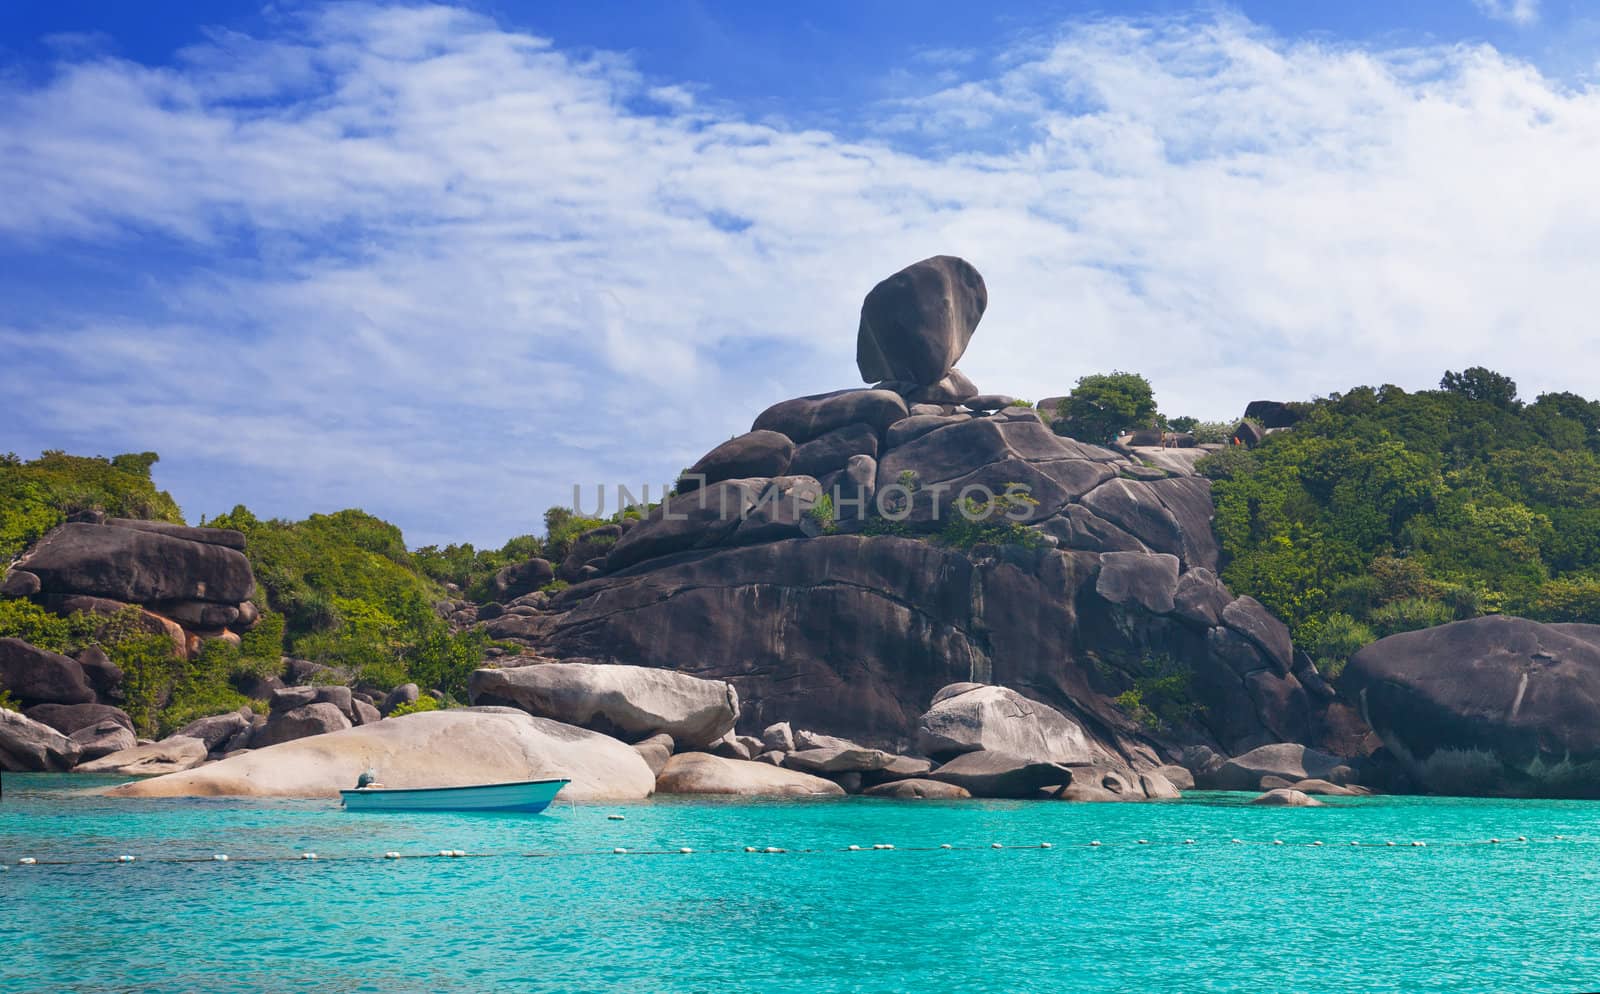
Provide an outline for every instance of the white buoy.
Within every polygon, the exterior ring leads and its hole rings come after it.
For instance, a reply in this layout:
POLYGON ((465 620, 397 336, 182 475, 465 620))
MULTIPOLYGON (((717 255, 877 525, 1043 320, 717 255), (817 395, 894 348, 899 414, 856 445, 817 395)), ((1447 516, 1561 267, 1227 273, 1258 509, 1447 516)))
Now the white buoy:
POLYGON ((1497 844, 1501 841, 1497 838, 1491 838, 1487 841, 1491 844, 1497 844))
POLYGON ((952 844, 945 843, 947 844, 941 844, 939 848, 948 850, 953 848, 952 844))
POLYGON ((18 860, 18 865, 35 865, 37 861, 32 857, 23 857, 18 860))
POLYGON ((874 844, 873 849, 876 850, 891 850, 895 848, 892 844, 874 844))
POLYGON ((758 851, 756 847, 752 846, 746 846, 743 850, 747 853, 754 853, 758 851))
POLYGON ((1194 839, 1190 838, 1184 840, 1183 844, 1188 845, 1192 845, 1196 844, 1194 839))
POLYGON ((852 844, 847 847, 849 852, 850 851, 854 852, 862 850, 861 849, 860 845, 852 844))
POLYGON ((991 844, 991 848, 997 850, 1003 848, 1003 844, 997 842, 991 844))
POLYGON ((313 852, 305 852, 300 855, 300 859, 305 860, 314 860, 318 858, 317 854, 313 852))
POLYGON ((778 854, 786 852, 786 850, 780 847, 770 846, 763 851, 769 854, 778 854))
POLYGON ((1396 845, 1395 841, 1389 840, 1391 841, 1386 841, 1385 845, 1392 847, 1396 845))
POLYGON ((1315 847, 1319 847, 1324 845, 1323 841, 1318 840, 1312 842, 1311 845, 1315 847))
POLYGON ((1413 841, 1410 846, 1417 847, 1425 847, 1426 843, 1422 841, 1413 841))
POLYGON ((1238 838, 1233 838, 1229 841, 1234 844, 1242 844, 1242 840, 1238 838))
POLYGON ((134 862, 136 857, 132 855, 123 854, 125 855, 120 855, 116 858, 116 862, 121 863, 129 863, 134 862))
POLYGON ((1518 836, 1517 841, 1520 842, 1527 842, 1528 840, 1526 836, 1518 836))
POLYGON ((1048 842, 1044 842, 1040 844, 1040 849, 1048 849, 1053 848, 1053 844, 1048 842))
POLYGON ((607 819, 613 821, 621 821, 625 820, 625 816, 621 814, 608 814, 607 819))
POLYGON ((1350 844, 1352 846, 1358 846, 1360 845, 1359 841, 1351 841, 1350 844))
POLYGON ((1092 847, 1099 847, 1103 844, 1099 841, 1095 840, 1088 843, 1092 847))
POLYGON ((214 861, 221 862, 226 862, 230 858, 225 854, 214 854, 212 858, 214 861))
POLYGON ((695 851, 689 847, 682 847, 677 851, 682 854, 691 854, 695 851))
POLYGON ((1137 840, 1137 844, 1142 845, 1147 845, 1149 844, 1148 840, 1142 839, 1137 840))
POLYGON ((384 858, 392 860, 397 860, 401 858, 401 853, 397 851, 389 851, 384 854, 384 858))
POLYGON ((1274 839, 1273 842, 1274 845, 1280 846, 1284 845, 1283 840, 1279 839, 1274 839))
POLYGON ((613 854, 626 854, 628 850, 622 847, 617 847, 613 849, 613 854))
POLYGON ((438 856, 443 857, 449 857, 453 855, 453 850, 446 849, 442 849, 438 851, 438 856))

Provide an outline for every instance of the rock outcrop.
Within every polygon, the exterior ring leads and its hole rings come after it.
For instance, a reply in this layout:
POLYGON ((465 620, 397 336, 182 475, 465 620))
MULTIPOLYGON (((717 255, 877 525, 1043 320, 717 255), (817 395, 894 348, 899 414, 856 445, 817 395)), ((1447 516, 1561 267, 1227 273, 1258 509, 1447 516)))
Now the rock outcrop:
POLYGON ((822 797, 843 795, 845 791, 831 780, 797 771, 755 762, 725 758, 697 752, 675 754, 668 760, 656 781, 656 792, 664 794, 726 794, 755 797, 822 797))
POLYGON ((869 292, 862 306, 857 345, 857 365, 865 382, 898 381, 918 385, 934 385, 945 378, 963 354, 987 306, 987 289, 981 276, 967 261, 952 256, 936 256, 911 265, 882 281, 869 292))
POLYGON ((72 768, 79 761, 81 750, 80 745, 50 726, 9 709, 0 709, 0 770, 15 772, 63 772, 72 768))
POLYGON ((227 796, 338 797, 338 790, 351 788, 362 771, 374 766, 388 787, 448 786, 523 779, 570 778, 560 797, 583 801, 643 799, 654 790, 654 776, 640 755, 624 743, 603 735, 505 708, 474 708, 419 713, 242 753, 198 769, 116 787, 107 792, 120 797, 227 796))
POLYGON ((145 744, 108 754, 98 759, 79 764, 74 772, 112 774, 127 776, 158 777, 193 769, 206 762, 208 749, 203 741, 186 736, 172 736, 159 742, 145 744))
POLYGON ((710 747, 733 729, 739 714, 738 694, 726 681, 702 679, 663 668, 577 663, 544 663, 529 666, 479 669, 470 676, 467 689, 473 702, 517 707, 543 717, 636 740, 658 733, 668 733, 678 744, 691 749, 710 747))
POLYGON ((1387 637, 1357 652, 1340 676, 1339 693, 1350 698, 1413 780, 1425 790, 1442 794, 1600 798, 1600 645, 1587 635, 1592 626, 1548 625, 1514 617, 1490 616, 1387 637))
POLYGON ((41 704, 75 705, 95 702, 96 696, 80 663, 70 657, 38 648, 18 638, 0 638, 0 685, 26 706, 41 704))

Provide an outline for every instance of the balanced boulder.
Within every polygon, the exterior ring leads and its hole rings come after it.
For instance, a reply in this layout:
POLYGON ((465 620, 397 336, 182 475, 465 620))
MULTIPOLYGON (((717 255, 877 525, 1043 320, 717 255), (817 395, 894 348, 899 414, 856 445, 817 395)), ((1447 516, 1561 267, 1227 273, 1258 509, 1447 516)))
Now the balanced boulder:
POLYGON ((108 794, 129 797, 220 796, 277 796, 337 798, 339 790, 353 787, 362 771, 375 767, 385 785, 392 788, 455 786, 514 780, 561 778, 572 780, 560 796, 579 801, 637 800, 650 796, 655 782, 647 764, 633 748, 613 738, 505 708, 475 708, 423 712, 237 754, 192 771, 112 788, 108 794))
POLYGON ((739 714, 738 695, 732 686, 724 681, 703 679, 665 669, 617 664, 569 663, 544 663, 530 666, 479 669, 470 676, 467 689, 473 703, 510 705, 543 717, 632 739, 665 732, 686 749, 710 748, 732 730, 739 714))
POLYGON ((857 365, 865 382, 902 381, 923 385, 935 384, 946 377, 964 352, 987 306, 987 289, 979 272, 963 259, 950 256, 936 256, 914 264, 880 282, 868 294, 863 303, 857 341, 857 365))

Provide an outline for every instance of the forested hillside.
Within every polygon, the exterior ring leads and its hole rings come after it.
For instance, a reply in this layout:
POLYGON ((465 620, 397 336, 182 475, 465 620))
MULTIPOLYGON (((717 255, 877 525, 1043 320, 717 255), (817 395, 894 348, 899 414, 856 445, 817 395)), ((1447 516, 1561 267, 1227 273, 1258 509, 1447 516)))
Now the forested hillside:
POLYGON ((1236 447, 1211 457, 1200 466, 1214 481, 1216 528, 1224 550, 1224 579, 1236 592, 1253 594, 1289 624, 1297 644, 1335 672, 1352 651, 1373 638, 1486 613, 1516 614, 1540 620, 1600 622, 1600 404, 1570 393, 1550 393, 1524 404, 1510 379, 1480 368, 1446 375, 1439 390, 1410 393, 1393 386, 1361 387, 1315 401, 1293 430, 1274 433, 1255 449, 1236 447))

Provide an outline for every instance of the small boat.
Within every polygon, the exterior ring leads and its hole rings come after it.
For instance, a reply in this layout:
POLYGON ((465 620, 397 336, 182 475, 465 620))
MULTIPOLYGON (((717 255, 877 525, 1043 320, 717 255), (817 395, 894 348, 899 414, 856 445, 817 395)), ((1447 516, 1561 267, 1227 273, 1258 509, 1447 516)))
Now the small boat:
POLYGON ((571 782, 567 779, 546 779, 477 785, 413 788, 388 788, 376 785, 340 791, 345 809, 352 811, 465 811, 538 813, 547 808, 561 789, 571 782))

